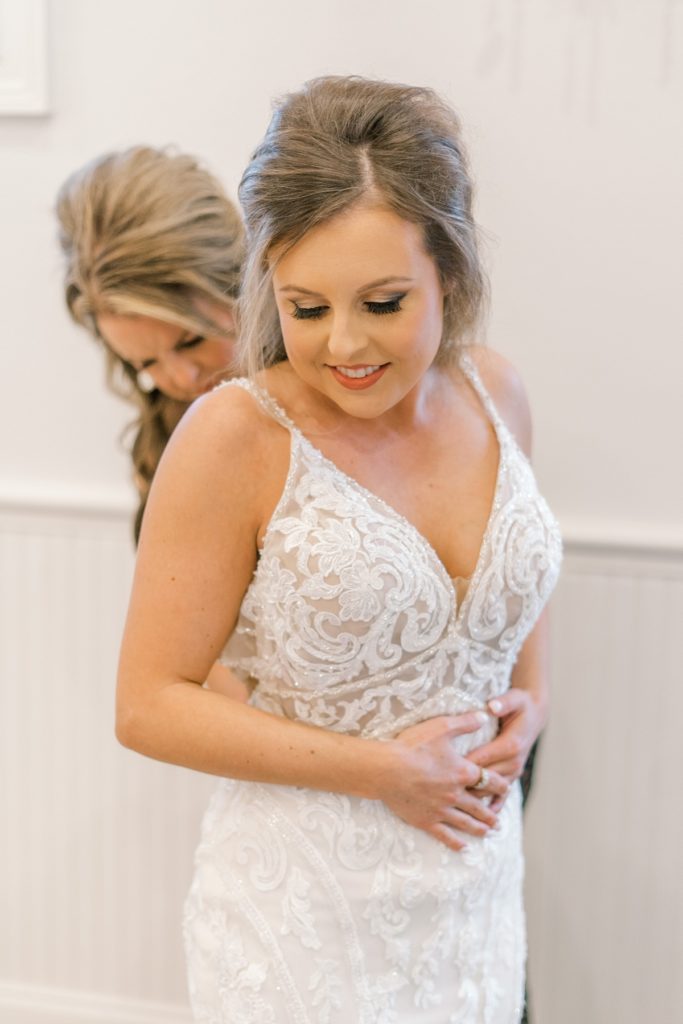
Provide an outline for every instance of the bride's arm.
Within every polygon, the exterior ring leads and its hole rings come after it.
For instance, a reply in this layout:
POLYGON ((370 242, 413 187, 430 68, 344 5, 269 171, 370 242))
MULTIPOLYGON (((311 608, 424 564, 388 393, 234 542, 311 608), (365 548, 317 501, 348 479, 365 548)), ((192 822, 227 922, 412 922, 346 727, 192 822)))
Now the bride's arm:
POLYGON ((250 396, 231 387, 202 398, 176 430, 156 474, 145 516, 119 666, 117 697, 117 736, 123 744, 151 757, 220 776, 310 787, 382 800, 404 819, 456 850, 463 845, 451 830, 469 825, 469 831, 480 835, 489 825, 453 809, 469 796, 465 790, 479 779, 479 769, 453 751, 452 737, 481 727, 477 713, 425 722, 404 738, 389 742, 364 740, 276 717, 201 687, 236 622, 240 605, 256 565, 258 531, 269 517, 283 485, 284 446, 289 444, 257 410, 250 396))
MULTIPOLYGON (((530 753, 547 720, 549 697, 549 632, 548 611, 546 607, 523 646, 512 673, 510 689, 499 698, 489 702, 488 708, 501 722, 499 734, 494 740, 471 753, 469 757, 477 765, 495 770, 512 782, 521 776, 530 753)), ((527 457, 531 459, 532 437, 532 422, 529 404, 521 378, 513 366, 501 354, 489 349, 479 349, 472 352, 481 376, 497 407, 527 457)), ((500 809, 501 799, 493 799, 491 806, 494 810, 500 809)))
POLYGON ((221 693, 235 700, 244 701, 248 700, 250 693, 250 687, 220 662, 216 662, 212 667, 204 685, 208 689, 214 692, 221 693))
MULTIPOLYGON (((513 671, 510 690, 488 703, 488 707, 501 721, 500 732, 494 740, 472 752, 469 756, 472 761, 481 767, 494 770, 512 782, 521 777, 530 752, 546 723, 548 711, 548 686, 549 616, 546 608, 523 646, 513 671)), ((496 798, 491 805, 495 811, 500 805, 501 801, 496 798)))

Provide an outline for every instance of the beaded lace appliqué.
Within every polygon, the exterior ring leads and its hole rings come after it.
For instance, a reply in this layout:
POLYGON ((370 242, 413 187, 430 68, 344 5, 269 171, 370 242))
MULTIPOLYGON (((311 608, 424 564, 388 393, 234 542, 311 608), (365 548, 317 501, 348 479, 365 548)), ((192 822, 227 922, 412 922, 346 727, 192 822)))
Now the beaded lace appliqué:
MULTIPOLYGON (((206 1024, 280 1024, 517 1024, 521 1011, 525 943, 521 893, 522 868, 519 799, 515 788, 502 810, 499 828, 457 855, 393 816, 381 803, 303 789, 223 780, 205 816, 193 885, 186 906, 186 940, 195 1017, 206 1024)), ((267 394, 245 380, 224 385, 244 388, 291 433, 291 455, 286 484, 265 535, 260 558, 222 661, 239 674, 257 680, 251 703, 274 714, 361 737, 387 739, 424 718, 479 707, 509 686, 512 668, 556 581, 562 552, 558 526, 537 488, 531 467, 496 410, 469 359, 462 366, 495 427, 500 453, 495 495, 475 570, 462 603, 434 549, 409 521, 338 468, 306 439, 267 394)), ((480 732, 454 741, 462 754, 492 737, 493 719, 480 732)))
POLYGON ((265 393, 246 380, 229 383, 249 390, 291 433, 290 466, 285 488, 267 530, 255 575, 244 599, 238 625, 221 659, 236 672, 260 680, 253 701, 265 709, 339 731, 386 737, 427 716, 481 705, 508 685, 509 670, 555 583, 562 553, 558 527, 536 487, 532 469, 497 412, 469 359, 463 365, 494 425, 500 450, 495 492, 476 567, 463 602, 458 606, 456 587, 429 542, 404 517, 333 464, 298 431, 265 393))

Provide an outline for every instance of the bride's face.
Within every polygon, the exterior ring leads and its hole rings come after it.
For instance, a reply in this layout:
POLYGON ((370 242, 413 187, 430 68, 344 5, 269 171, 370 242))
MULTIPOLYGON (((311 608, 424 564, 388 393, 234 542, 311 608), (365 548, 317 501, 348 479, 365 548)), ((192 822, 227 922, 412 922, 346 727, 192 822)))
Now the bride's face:
POLYGON ((433 362, 441 343, 444 295, 436 264, 425 248, 422 229, 385 207, 356 206, 308 232, 300 241, 274 264, 273 283, 284 343, 290 365, 304 382, 352 416, 371 419, 396 406, 418 386, 433 362))

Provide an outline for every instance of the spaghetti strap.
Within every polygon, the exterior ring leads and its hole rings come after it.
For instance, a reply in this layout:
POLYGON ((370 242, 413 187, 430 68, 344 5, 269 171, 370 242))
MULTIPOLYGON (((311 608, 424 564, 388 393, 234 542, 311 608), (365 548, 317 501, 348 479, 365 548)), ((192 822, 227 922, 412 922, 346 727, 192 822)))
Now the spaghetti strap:
POLYGON ((460 361, 460 365, 462 370, 476 392, 482 403, 498 434, 502 431, 505 435, 508 433, 507 426, 498 411, 494 402, 482 381, 478 371, 468 352, 464 353, 460 361))
POLYGON ((236 386, 246 391, 253 397, 264 412, 291 432, 297 430, 295 425, 276 401, 265 389, 260 387, 253 381, 248 378, 240 377, 221 382, 215 390, 223 387, 236 386))

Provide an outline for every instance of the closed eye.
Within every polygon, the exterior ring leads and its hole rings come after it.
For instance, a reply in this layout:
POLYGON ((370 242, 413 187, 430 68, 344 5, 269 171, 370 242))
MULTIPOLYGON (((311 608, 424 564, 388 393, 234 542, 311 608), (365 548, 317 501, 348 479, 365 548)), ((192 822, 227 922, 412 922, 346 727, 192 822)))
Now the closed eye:
MULTIPOLYGON (((401 310, 401 302, 405 297, 406 293, 403 293, 381 302, 368 300, 363 303, 366 310, 375 315, 383 315, 397 312, 401 310)), ((308 319, 315 320, 320 319, 330 307, 323 305, 312 307, 303 307, 294 302, 294 310, 292 315, 295 319, 304 320, 308 319)))
MULTIPOLYGON (((204 336, 199 335, 183 341, 179 341, 172 349, 177 352, 189 349, 196 347, 206 340, 204 336)), ((136 373, 150 368, 157 364, 157 359, 150 359, 142 361, 140 364, 128 363, 136 373)))
POLYGON ((175 347, 176 351, 194 348, 206 340, 204 336, 196 336, 185 341, 179 342, 175 347))
POLYGON ((400 304, 405 297, 406 293, 403 293, 383 302, 367 301, 364 304, 368 311, 376 315, 380 315, 398 312, 402 308, 400 304))
POLYGON ((300 306, 294 303, 294 310, 292 314, 295 319, 303 320, 312 319, 320 319, 324 313, 329 307, 325 306, 307 307, 300 306))

